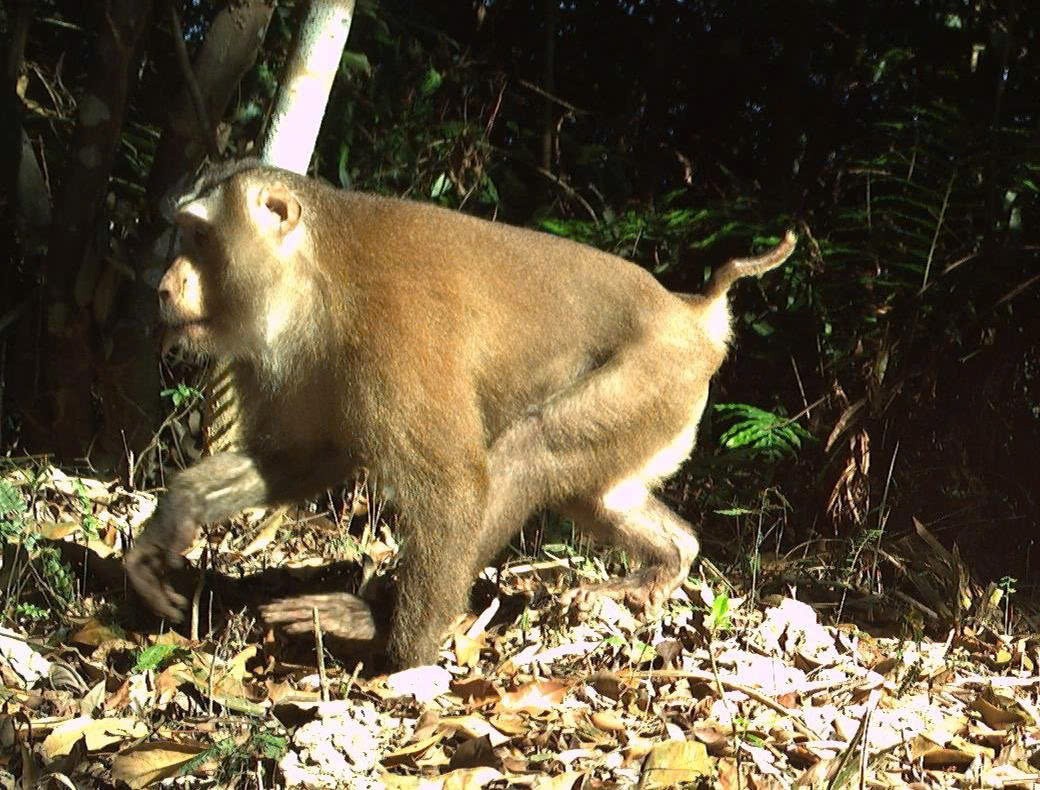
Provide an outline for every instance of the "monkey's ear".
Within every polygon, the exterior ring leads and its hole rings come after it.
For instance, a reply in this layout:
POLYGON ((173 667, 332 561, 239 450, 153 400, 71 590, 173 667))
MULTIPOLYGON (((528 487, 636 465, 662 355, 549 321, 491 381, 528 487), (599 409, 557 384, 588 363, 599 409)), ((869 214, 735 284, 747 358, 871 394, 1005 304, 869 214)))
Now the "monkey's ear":
POLYGON ((258 196, 259 207, 269 215, 268 221, 276 220, 278 233, 283 237, 289 234, 298 224, 301 214, 301 206, 298 200, 288 188, 280 184, 262 188, 258 196))

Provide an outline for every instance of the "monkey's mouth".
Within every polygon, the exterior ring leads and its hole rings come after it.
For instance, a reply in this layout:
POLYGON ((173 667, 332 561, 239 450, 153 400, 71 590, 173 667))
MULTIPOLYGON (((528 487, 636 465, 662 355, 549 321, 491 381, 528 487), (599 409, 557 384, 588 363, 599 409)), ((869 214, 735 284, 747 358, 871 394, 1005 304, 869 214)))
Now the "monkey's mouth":
POLYGON ((209 320, 204 318, 194 319, 171 319, 166 321, 162 333, 162 353, 164 354, 176 345, 191 345, 204 339, 209 333, 209 320))

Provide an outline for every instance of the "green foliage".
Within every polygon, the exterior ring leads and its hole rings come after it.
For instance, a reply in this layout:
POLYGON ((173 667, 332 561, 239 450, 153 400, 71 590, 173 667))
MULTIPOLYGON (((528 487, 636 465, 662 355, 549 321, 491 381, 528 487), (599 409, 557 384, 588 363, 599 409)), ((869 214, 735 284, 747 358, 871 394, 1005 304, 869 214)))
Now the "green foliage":
POLYGON ((1002 576, 997 582, 997 586, 1004 594, 1004 595, 1009 597, 1017 592, 1018 579, 1010 576, 1002 576))
POLYGON ((190 651, 182 647, 166 644, 156 644, 144 648, 138 655, 133 671, 140 672, 158 670, 174 662, 190 656, 190 651))
POLYGON ((28 508, 21 491, 5 479, 0 479, 0 538, 11 540, 22 540, 25 536, 26 517, 28 508))
POLYGON ((811 435, 795 421, 747 404, 737 403, 716 404, 713 410, 722 415, 723 420, 731 423, 719 439, 721 445, 731 450, 746 449, 772 460, 796 456, 804 441, 811 439, 811 435))
POLYGON ((729 629, 732 625, 730 599, 727 593, 723 591, 716 594, 712 601, 708 614, 705 619, 705 625, 712 632, 729 629))
POLYGON ((174 408, 179 409, 183 406, 190 405, 203 398, 203 394, 201 390, 196 387, 191 386, 181 381, 174 387, 162 390, 161 396, 165 398, 169 398, 173 404, 174 408))
MULTIPOLYGON (((18 544, 24 551, 32 574, 35 600, 21 600, 13 594, 10 600, 4 602, 4 611, 24 621, 38 622, 47 618, 51 610, 66 611, 71 608, 76 598, 76 588, 75 581, 57 546, 43 543, 39 535, 33 528, 24 494, 7 480, 0 479, 0 541, 8 541, 18 544), (50 607, 42 606, 45 601, 50 607)), ((23 594, 24 588, 19 588, 18 596, 23 594)))
POLYGON ((61 610, 71 609, 76 599, 76 586, 74 577, 68 566, 64 561, 58 547, 51 545, 45 545, 39 547, 36 559, 40 567, 44 584, 54 606, 61 610))
POLYGON ((732 205, 695 208, 688 207, 689 195, 685 190, 675 190, 663 196, 652 206, 638 209, 631 208, 619 214, 608 210, 596 220, 582 218, 542 217, 537 227, 548 232, 618 254, 638 261, 652 250, 653 261, 647 261, 648 266, 657 273, 666 272, 677 265, 681 254, 688 251, 709 249, 723 243, 746 239, 754 233, 746 223, 734 218, 733 212, 741 210, 741 201, 735 201, 732 205))
POLYGON ((18 602, 14 608, 14 615, 17 620, 37 623, 46 620, 50 614, 49 610, 43 608, 29 602, 18 602))
POLYGON ((245 742, 239 745, 234 738, 223 738, 185 763, 179 770, 180 776, 186 776, 196 772, 209 762, 216 762, 218 766, 214 779, 222 785, 232 781, 249 769, 251 764, 258 758, 276 761, 282 758, 288 751, 288 739, 282 735, 265 730, 256 729, 245 742))
POLYGON ((81 528, 86 537, 90 539, 97 539, 99 534, 99 519, 92 513, 93 504, 81 479, 77 478, 73 481, 73 485, 77 498, 77 502, 81 515, 81 528))

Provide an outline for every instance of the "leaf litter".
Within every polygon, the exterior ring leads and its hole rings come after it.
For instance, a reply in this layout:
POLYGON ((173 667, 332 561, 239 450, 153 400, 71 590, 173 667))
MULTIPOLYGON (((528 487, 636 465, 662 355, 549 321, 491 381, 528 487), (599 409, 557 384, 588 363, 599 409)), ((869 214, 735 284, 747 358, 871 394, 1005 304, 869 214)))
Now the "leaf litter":
MULTIPOLYGON (((27 501, 19 532, 6 542, 0 578, 8 595, 0 638, 0 788, 26 787, 44 781, 71 786, 144 788, 158 786, 408 788, 816 787, 1023 788, 1040 785, 1040 720, 1037 640, 1033 635, 1008 636, 993 622, 994 592, 974 590, 956 552, 945 549, 917 523, 917 552, 905 548, 903 562, 925 563, 932 597, 917 609, 935 612, 939 604, 967 615, 942 638, 874 636, 851 624, 831 624, 810 601, 773 594, 755 602, 715 593, 704 583, 688 585, 653 616, 638 616, 607 599, 586 610, 563 609, 555 597, 574 582, 563 559, 487 572, 484 609, 461 620, 445 643, 440 665, 373 677, 347 660, 290 661, 280 641, 240 611, 193 626, 196 636, 123 630, 111 607, 122 595, 117 574, 125 536, 154 510, 154 497, 51 470, 6 479, 27 501), (18 602, 54 600, 33 592, 34 552, 53 543, 78 561, 78 597, 45 623, 19 615, 18 602)), ((247 514, 216 542, 202 537, 190 556, 238 570, 292 565, 308 580, 331 558, 379 568, 393 559, 397 545, 383 523, 371 517, 360 538, 342 542, 343 525, 313 514, 294 519, 285 512, 247 514)))

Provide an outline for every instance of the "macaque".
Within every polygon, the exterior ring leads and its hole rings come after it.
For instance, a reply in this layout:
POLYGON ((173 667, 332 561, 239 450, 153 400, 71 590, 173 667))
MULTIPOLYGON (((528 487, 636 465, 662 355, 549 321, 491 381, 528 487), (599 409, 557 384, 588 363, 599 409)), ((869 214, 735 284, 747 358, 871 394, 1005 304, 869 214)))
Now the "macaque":
MULTIPOLYGON (((642 570, 598 587, 583 587, 576 595, 604 593, 641 606, 662 603, 685 579, 700 547, 691 527, 653 493, 655 486, 676 471, 694 445, 711 378, 726 356, 731 331, 726 292, 739 277, 761 274, 782 264, 795 248, 793 233, 762 257, 730 261, 717 270, 702 295, 678 295, 665 290, 647 271, 618 257, 562 238, 486 221, 430 205, 346 191, 253 161, 238 161, 209 170, 175 209, 183 246, 157 287, 167 342, 229 361, 239 397, 241 450, 210 456, 175 477, 125 563, 131 583, 156 613, 177 622, 188 603, 169 583, 201 524, 226 518, 241 509, 303 500, 351 479, 361 467, 382 484, 402 517, 403 549, 385 649, 391 665, 401 667, 432 663, 454 618, 465 611, 472 582, 533 514, 547 508, 562 513, 595 538, 618 543, 644 560, 642 570)), ((310 628, 311 606, 318 606, 324 630, 347 637, 375 629, 355 597, 343 594, 276 601, 263 609, 269 621, 310 628)))

